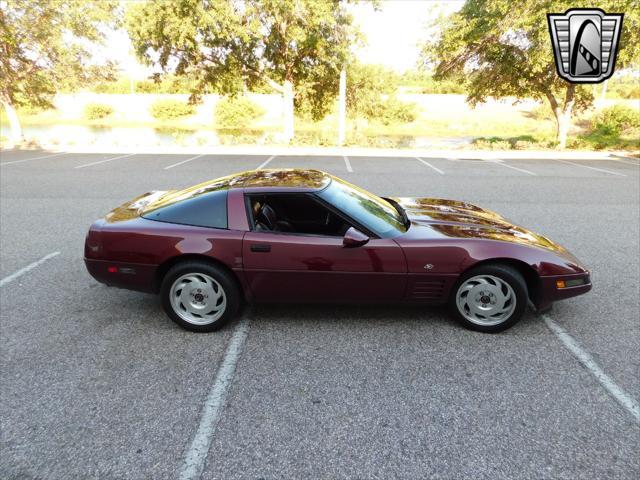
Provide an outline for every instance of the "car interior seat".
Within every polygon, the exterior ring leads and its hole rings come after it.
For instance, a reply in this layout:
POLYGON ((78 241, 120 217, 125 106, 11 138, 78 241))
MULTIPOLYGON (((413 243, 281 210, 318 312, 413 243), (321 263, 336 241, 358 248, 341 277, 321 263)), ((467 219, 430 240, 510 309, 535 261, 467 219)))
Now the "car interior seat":
POLYGON ((262 231, 294 232, 294 226, 288 221, 279 219, 274 209, 266 203, 260 206, 258 201, 259 210, 256 216, 256 230, 262 231))

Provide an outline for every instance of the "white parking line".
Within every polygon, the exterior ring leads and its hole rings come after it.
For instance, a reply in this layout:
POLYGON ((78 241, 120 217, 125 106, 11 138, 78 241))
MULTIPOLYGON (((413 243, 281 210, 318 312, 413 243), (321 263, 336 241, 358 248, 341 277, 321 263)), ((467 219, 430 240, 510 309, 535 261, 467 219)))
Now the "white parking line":
POLYGON ((112 161, 115 160, 132 156, 137 154, 125 154, 127 155, 122 155, 106 159, 81 165, 75 167, 76 169, 83 168, 112 161))
POLYGON ((555 160, 559 162, 576 166, 596 171, 603 172, 608 174, 626 177, 627 175, 621 173, 608 170, 589 166, 576 163, 565 160, 555 159, 555 160))
POLYGON ((503 166, 532 176, 537 176, 537 174, 528 170, 517 167, 504 163, 504 161, 489 160, 485 160, 483 161, 503 166))
POLYGON ((30 161, 43 159, 55 157, 58 156, 63 155, 67 152, 62 152, 60 153, 59 153, 48 155, 18 160, 0 163, 0 166, 3 166, 12 164, 16 164, 30 161))
POLYGON ((265 168, 276 156, 277 155, 272 155, 265 161, 257 167, 257 170, 265 168))
POLYGON ((205 155, 206 154, 201 154, 195 156, 179 162, 165 167, 163 168, 166 170, 170 169, 183 164, 201 157, 205 155))
POLYGON ((1 287, 26 273, 40 265, 44 263, 48 260, 60 254, 61 253, 57 251, 49 254, 34 262, 6 277, 0 280, 0 287, 1 287))
POLYGON ((349 173, 353 173, 353 170, 350 161, 348 157, 343 155, 343 157, 347 170, 349 173))
POLYGON ((432 165, 428 162, 423 159, 418 157, 413 157, 415 158, 420 162, 429 167, 435 171, 442 175, 445 175, 445 173, 440 169, 432 165))
POLYGON ((567 332, 547 315, 543 315, 543 319, 548 327, 563 343, 567 348, 596 378, 601 384, 620 404, 624 408, 640 423, 640 404, 628 394, 607 375, 594 360, 589 353, 584 350, 567 332))
POLYGON ((640 163, 636 161, 629 160, 617 158, 615 159, 611 158, 608 160, 613 161, 614 161, 626 164, 636 166, 636 167, 640 166, 640 163))
POLYGON ((236 367, 249 331, 250 324, 248 318, 243 318, 237 326, 231 338, 211 389, 204 403, 198 428, 185 457, 179 478, 183 480, 200 479, 216 427, 224 407, 227 393, 235 372, 236 367))

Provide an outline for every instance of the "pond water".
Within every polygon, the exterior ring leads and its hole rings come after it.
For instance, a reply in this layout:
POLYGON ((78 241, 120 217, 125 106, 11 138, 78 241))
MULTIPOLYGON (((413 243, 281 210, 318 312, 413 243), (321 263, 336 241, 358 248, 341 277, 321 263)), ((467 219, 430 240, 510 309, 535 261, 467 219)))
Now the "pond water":
MULTIPOLYGON (((63 145, 128 146, 203 146, 257 144, 279 144, 280 136, 279 132, 267 132, 258 129, 252 130, 227 129, 205 130, 190 130, 175 128, 133 127, 106 127, 71 125, 60 125, 34 126, 23 126, 24 134, 27 139, 34 139, 43 144, 63 145)), ((451 148, 460 147, 470 144, 474 137, 431 137, 407 135, 369 135, 360 133, 356 136, 352 135, 347 137, 347 144, 351 146, 397 148, 451 148)), ((334 135, 323 132, 309 132, 301 131, 296 134, 295 144, 311 146, 315 145, 334 146, 334 135)))

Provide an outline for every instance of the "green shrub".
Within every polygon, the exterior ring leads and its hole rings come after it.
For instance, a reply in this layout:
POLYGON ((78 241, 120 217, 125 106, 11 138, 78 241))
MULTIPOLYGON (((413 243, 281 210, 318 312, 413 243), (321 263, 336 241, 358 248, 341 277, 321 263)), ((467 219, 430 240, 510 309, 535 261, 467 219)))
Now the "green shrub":
POLYGON ((151 105, 150 110, 153 117, 160 120, 171 120, 191 115, 195 112, 195 106, 182 101, 170 99, 162 99, 156 101, 151 105))
POLYGON ((97 83, 93 88, 92 91, 96 93, 111 94, 126 94, 130 93, 130 81, 126 78, 121 78, 114 81, 105 81, 97 83))
MULTIPOLYGON (((155 94, 169 93, 172 94, 191 94, 196 88, 197 81, 193 78, 188 76, 167 75, 154 79, 134 80, 134 93, 155 94)), ((122 77, 116 80, 100 82, 94 85, 92 89, 95 93, 118 94, 127 94, 131 93, 131 86, 130 79, 126 77, 122 77)))
POLYGON ((390 95, 388 98, 379 100, 371 103, 364 112, 366 118, 380 121, 383 125, 387 125, 399 123, 412 123, 417 117, 417 107, 415 103, 403 102, 393 95, 390 95))
POLYGON ((156 93, 160 93, 160 84, 155 82, 151 80, 139 80, 135 82, 134 87, 135 93, 150 94, 156 93))
POLYGON ((432 74, 415 70, 411 70, 403 74, 399 81, 401 86, 415 93, 430 94, 463 94, 467 93, 467 83, 465 78, 442 79, 438 80, 434 79, 432 74))
POLYGON ((89 120, 93 120, 102 119, 109 116, 113 113, 113 107, 109 105, 105 104, 94 103, 90 103, 85 106, 84 111, 85 118, 89 120))
POLYGON ((623 105, 615 105, 603 109, 594 116, 592 120, 592 126, 593 130, 597 130, 603 133, 618 134, 630 128, 640 128, 640 111, 623 105))
POLYGON ((611 98, 634 99, 640 98, 640 79, 633 75, 625 75, 611 78, 608 82, 606 97, 611 98))
POLYGON ((491 137, 478 137, 472 140, 472 146, 477 149, 496 150, 508 150, 512 149, 521 150, 540 149, 549 148, 553 145, 543 139, 538 139, 530 135, 519 135, 521 136, 509 137, 499 137, 495 136, 491 137))
POLYGON ((246 126, 260 117, 265 113, 263 108, 248 98, 241 96, 236 97, 227 97, 223 98, 216 104, 215 111, 215 120, 217 125, 228 127, 242 127, 246 126))

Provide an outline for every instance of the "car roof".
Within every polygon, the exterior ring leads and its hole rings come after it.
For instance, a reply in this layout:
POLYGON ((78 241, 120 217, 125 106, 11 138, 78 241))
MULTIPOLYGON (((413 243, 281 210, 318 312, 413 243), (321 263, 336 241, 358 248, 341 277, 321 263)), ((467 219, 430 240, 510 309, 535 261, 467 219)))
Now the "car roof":
POLYGON ((259 170, 250 170, 205 182, 189 188, 184 191, 206 191, 224 189, 233 189, 242 188, 257 191, 279 190, 283 189, 301 191, 316 191, 324 189, 331 181, 331 176, 321 171, 313 169, 261 169, 259 170))

